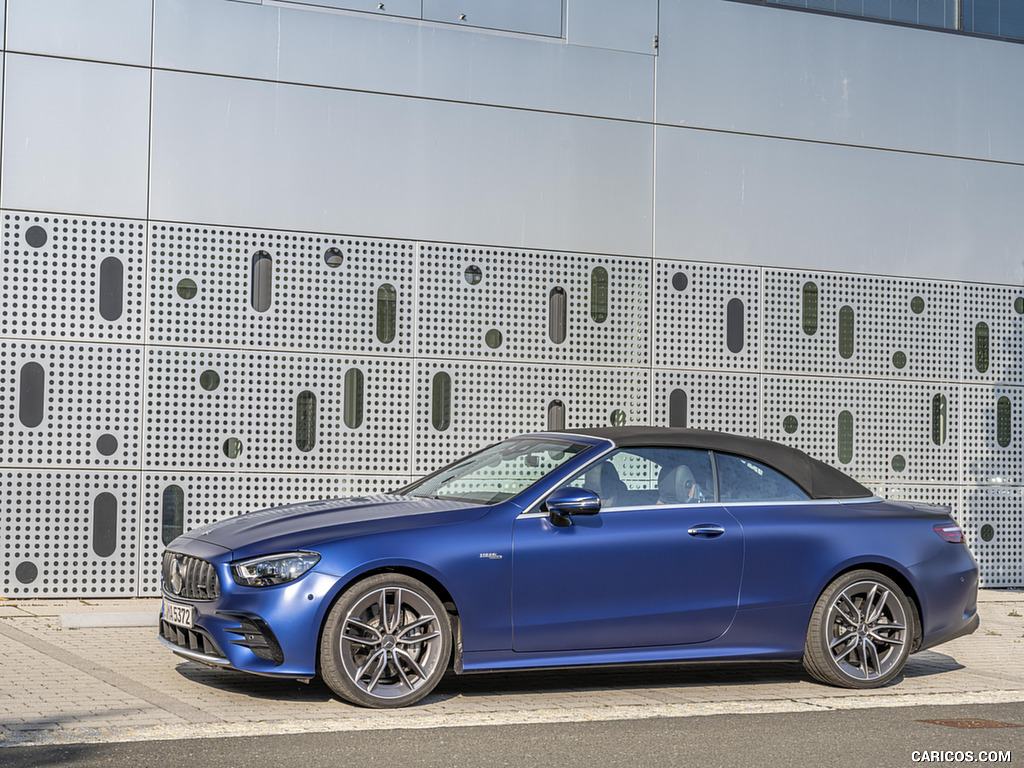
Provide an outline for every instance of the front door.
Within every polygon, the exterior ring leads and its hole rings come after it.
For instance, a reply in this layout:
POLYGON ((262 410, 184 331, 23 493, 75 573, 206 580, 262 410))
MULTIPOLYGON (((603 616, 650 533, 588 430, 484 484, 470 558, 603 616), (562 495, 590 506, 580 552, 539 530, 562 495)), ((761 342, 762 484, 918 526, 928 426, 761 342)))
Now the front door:
POLYGON ((611 464, 615 472, 593 468, 569 484, 591 488, 608 503, 597 516, 574 516, 572 526, 556 528, 544 514, 520 515, 513 527, 513 624, 514 650, 523 652, 663 646, 705 642, 722 635, 736 614, 742 566, 743 542, 741 526, 723 506, 705 498, 700 487, 713 488, 710 459, 706 452, 671 449, 638 449, 614 453, 604 461, 611 464))

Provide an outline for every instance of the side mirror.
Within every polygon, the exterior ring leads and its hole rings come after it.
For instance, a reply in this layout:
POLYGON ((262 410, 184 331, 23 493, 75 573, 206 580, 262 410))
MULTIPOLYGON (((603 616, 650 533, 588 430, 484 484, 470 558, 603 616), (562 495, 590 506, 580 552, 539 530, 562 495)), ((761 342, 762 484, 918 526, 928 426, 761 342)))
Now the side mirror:
POLYGON ((597 494, 588 489, 572 488, 559 488, 550 494, 545 503, 552 524, 558 527, 566 527, 572 524, 571 515, 593 515, 599 513, 601 506, 601 502, 597 494))

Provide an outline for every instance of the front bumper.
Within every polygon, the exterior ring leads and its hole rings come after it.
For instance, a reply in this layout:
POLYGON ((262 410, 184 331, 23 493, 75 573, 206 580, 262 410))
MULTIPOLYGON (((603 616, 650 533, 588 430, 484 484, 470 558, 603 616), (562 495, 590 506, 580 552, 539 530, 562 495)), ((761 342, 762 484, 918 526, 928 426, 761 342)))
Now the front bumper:
POLYGON ((338 577, 311 571, 291 583, 274 587, 242 587, 232 582, 226 562, 214 563, 221 581, 221 591, 218 599, 205 601, 183 599, 163 589, 164 598, 175 603, 193 606, 193 629, 178 628, 161 619, 160 642, 183 658, 213 666, 278 677, 309 678, 315 676, 320 628, 339 582, 338 577))

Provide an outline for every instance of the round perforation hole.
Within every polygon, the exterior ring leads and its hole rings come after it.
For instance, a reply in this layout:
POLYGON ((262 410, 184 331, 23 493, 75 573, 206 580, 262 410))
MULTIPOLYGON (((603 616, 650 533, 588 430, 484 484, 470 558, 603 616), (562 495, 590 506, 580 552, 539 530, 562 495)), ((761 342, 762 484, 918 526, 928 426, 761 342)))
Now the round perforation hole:
POLYGON ((217 390, 220 384, 220 376, 215 370, 206 370, 200 374, 199 382, 202 389, 211 392, 217 390))
POLYGON ((231 459, 236 459, 240 457, 242 453, 242 442, 237 438, 232 437, 226 440, 223 445, 223 451, 226 456, 231 459))
POLYGON ((36 248, 40 248, 44 246, 49 238, 46 230, 39 226, 33 226, 26 229, 25 237, 27 244, 31 247, 36 248))
POLYGON ((106 434, 99 437, 97 441, 97 451, 104 456, 110 456, 117 452, 119 446, 117 438, 114 435, 106 434))
POLYGON ((191 300, 198 294, 198 287, 195 281, 190 278, 183 278, 176 284, 176 291, 179 297, 186 300, 191 300))

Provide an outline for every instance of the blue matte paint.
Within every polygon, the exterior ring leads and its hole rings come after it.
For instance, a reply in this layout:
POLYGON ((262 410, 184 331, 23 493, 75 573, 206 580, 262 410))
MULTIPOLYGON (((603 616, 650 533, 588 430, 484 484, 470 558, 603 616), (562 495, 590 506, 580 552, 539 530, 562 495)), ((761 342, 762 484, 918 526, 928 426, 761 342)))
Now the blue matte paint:
POLYGON ((841 572, 864 566, 884 571, 902 583, 921 609, 924 649, 971 630, 976 623, 977 567, 965 545, 944 542, 932 528, 950 517, 939 507, 879 500, 709 504, 616 509, 574 518, 571 527, 556 527, 535 507, 548 493, 613 447, 609 440, 574 435, 574 440, 591 446, 537 484, 510 500, 491 506, 389 495, 299 504, 235 517, 190 532, 172 542, 168 549, 212 561, 220 576, 221 596, 215 601, 186 601, 165 592, 166 598, 196 606, 196 624, 210 633, 235 668, 253 673, 308 677, 316 674, 319 634, 331 605, 346 587, 372 571, 398 569, 415 573, 446 590, 460 616, 462 648, 458 671, 655 661, 801 658, 811 610, 822 590, 841 572), (313 550, 322 556, 316 567, 296 581, 276 587, 241 587, 231 579, 231 562, 291 550, 313 550), (263 618, 285 651, 283 665, 258 658, 225 631, 238 623, 221 612, 243 612, 263 618), (693 537, 686 530, 703 522, 721 525, 726 533, 713 539, 693 537))

